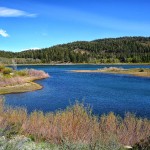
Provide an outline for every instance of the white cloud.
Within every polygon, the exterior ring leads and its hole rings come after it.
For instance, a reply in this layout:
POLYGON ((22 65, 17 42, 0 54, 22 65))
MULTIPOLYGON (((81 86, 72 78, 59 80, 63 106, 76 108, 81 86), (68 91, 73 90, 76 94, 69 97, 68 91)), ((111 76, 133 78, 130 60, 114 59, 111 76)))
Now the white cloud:
POLYGON ((9 37, 8 33, 4 30, 2 29, 0 29, 0 35, 4 37, 9 37))
POLYGON ((36 14, 31 14, 21 10, 13 9, 5 7, 0 7, 0 17, 22 17, 20 16, 29 17, 36 17, 36 14))

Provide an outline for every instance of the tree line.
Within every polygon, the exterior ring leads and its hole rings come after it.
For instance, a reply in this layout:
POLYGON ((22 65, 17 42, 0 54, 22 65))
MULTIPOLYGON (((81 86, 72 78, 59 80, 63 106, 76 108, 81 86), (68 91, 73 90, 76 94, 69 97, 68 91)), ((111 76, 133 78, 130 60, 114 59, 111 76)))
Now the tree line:
POLYGON ((150 61, 150 37, 122 37, 120 38, 114 38, 100 39, 92 41, 78 41, 66 44, 57 45, 52 47, 42 49, 38 50, 29 50, 15 53, 11 52, 0 51, 0 57, 7 58, 16 58, 18 64, 19 63, 28 63, 27 59, 28 60, 30 60, 30 63, 51 63, 53 62, 66 63, 70 62, 75 63, 124 63, 149 63, 150 61))

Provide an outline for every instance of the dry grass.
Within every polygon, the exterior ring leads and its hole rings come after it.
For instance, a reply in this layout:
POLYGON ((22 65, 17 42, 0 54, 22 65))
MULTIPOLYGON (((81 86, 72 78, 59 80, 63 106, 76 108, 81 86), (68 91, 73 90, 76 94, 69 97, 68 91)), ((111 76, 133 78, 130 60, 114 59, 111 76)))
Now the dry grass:
POLYGON ((84 73, 88 72, 86 73, 90 72, 92 73, 93 72, 116 72, 125 70, 126 69, 115 67, 103 67, 105 68, 94 70, 71 70, 74 72, 82 72, 80 73, 84 72, 82 73, 86 72, 84 73))
POLYGON ((40 70, 28 69, 18 71, 10 69, 10 68, 6 69, 4 66, 0 65, 0 96, 1 94, 16 93, 25 92, 37 90, 42 89, 42 86, 33 82, 32 81, 40 79, 48 78, 49 76, 48 74, 43 71, 40 70), (4 70, 8 70, 9 71, 9 69, 13 72, 9 72, 6 74, 4 74, 4 70))
POLYGON ((20 93, 32 91, 39 90, 43 88, 42 86, 38 84, 33 82, 28 82, 30 83, 26 83, 20 84, 16 86, 17 85, 14 86, 0 87, 0 95, 2 94, 5 95, 3 94, 14 93, 20 93))
POLYGON ((139 68, 127 69, 122 69, 120 68, 116 69, 118 68, 114 69, 108 68, 105 70, 100 71, 103 72, 113 73, 122 74, 127 74, 135 76, 146 77, 150 77, 150 69, 139 68))
POLYGON ((41 70, 29 69, 25 70, 27 71, 27 75, 30 77, 39 78, 37 79, 41 78, 45 78, 49 77, 49 75, 43 71, 41 70))
POLYGON ((146 119, 136 118, 133 114, 127 113, 124 119, 111 113, 107 115, 104 115, 100 117, 93 116, 90 109, 83 106, 83 104, 76 103, 75 105, 70 107, 63 111, 59 111, 55 113, 49 113, 43 114, 43 112, 34 112, 28 115, 25 109, 19 109, 5 108, 4 104, 2 99, 0 102, 0 128, 4 130, 2 131, 7 134, 8 137, 15 134, 22 134, 26 136, 30 137, 36 141, 40 141, 43 140, 51 143, 60 144, 67 140, 74 143, 80 142, 87 144, 95 145, 99 141, 106 144, 110 142, 111 139, 114 139, 123 145, 133 145, 138 142, 142 139, 146 139, 150 134, 150 121, 146 119))
POLYGON ((12 73, 6 76, 1 74, 0 75, 1 75, 0 78, 0 87, 12 86, 21 84, 29 82, 34 80, 41 79, 49 77, 49 75, 43 71, 39 70, 30 69, 26 69, 26 70, 19 71, 15 71, 12 73))
POLYGON ((115 72, 124 70, 126 69, 115 67, 105 67, 101 69, 97 69, 100 71, 105 72, 115 72))
POLYGON ((101 69, 95 70, 72 70, 72 72, 85 73, 105 73, 120 74, 127 74, 135 76, 146 77, 150 77, 150 69, 136 68, 130 69, 126 69, 114 67, 106 67, 101 69))
POLYGON ((12 86, 15 85, 22 84, 26 82, 25 79, 25 78, 17 76, 15 77, 1 77, 0 80, 0 87, 12 86))

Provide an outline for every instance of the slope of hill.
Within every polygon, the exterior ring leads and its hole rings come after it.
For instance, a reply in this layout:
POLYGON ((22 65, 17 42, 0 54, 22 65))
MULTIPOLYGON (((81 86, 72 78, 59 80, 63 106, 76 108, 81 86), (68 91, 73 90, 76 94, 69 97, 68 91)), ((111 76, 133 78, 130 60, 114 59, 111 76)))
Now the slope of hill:
POLYGON ((19 60, 22 59, 30 59, 32 63, 46 63, 57 62, 62 63, 66 62, 79 63, 128 63, 149 63, 150 61, 150 37, 123 37, 119 38, 114 38, 100 39, 92 41, 79 41, 66 44, 58 45, 51 47, 38 50, 29 50, 15 53, 9 52, 0 51, 0 57, 11 58, 18 58, 16 63, 23 63, 25 62, 19 60))

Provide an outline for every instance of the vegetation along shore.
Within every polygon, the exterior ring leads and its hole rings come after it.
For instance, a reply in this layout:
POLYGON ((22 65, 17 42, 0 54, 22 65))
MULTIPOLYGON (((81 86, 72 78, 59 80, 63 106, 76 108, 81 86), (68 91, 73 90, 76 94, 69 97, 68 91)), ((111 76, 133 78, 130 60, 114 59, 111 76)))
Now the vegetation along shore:
POLYGON ((42 86, 32 81, 46 78, 50 77, 49 76, 49 75, 43 71, 31 69, 20 70, 18 71, 13 69, 9 67, 5 67, 4 65, 0 64, 0 94, 17 93, 31 91, 42 89, 42 86))
POLYGON ((105 73, 120 74, 126 74, 135 76, 146 77, 150 77, 150 69, 146 68, 140 68, 126 69, 115 67, 105 67, 105 68, 94 70, 72 70, 72 72, 85 73, 105 73))
POLYGON ((143 150, 147 150, 150 148, 148 143, 150 134, 150 120, 143 118, 137 118, 134 114, 126 113, 124 118, 117 116, 112 112, 107 115, 98 116, 94 116, 91 111, 90 107, 85 106, 77 102, 73 106, 69 106, 66 110, 62 111, 53 112, 44 114, 43 112, 39 111, 35 111, 30 114, 28 114, 26 109, 20 108, 15 109, 10 107, 4 106, 4 101, 2 98, 0 101, 0 132, 1 136, 0 141, 1 142, 0 147, 4 149, 4 147, 9 146, 11 150, 17 146, 16 150, 20 149, 24 150, 28 149, 37 150, 37 149, 44 150, 56 150, 54 149, 66 150, 124 150, 127 148, 131 148, 137 150, 140 146, 143 150), (26 146, 31 147, 27 148, 26 146))

